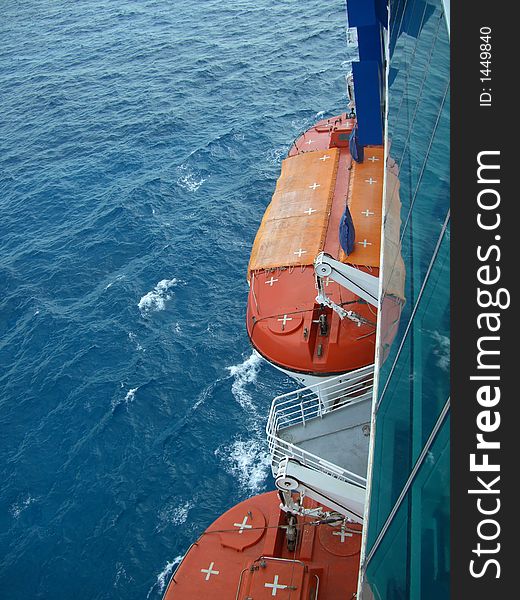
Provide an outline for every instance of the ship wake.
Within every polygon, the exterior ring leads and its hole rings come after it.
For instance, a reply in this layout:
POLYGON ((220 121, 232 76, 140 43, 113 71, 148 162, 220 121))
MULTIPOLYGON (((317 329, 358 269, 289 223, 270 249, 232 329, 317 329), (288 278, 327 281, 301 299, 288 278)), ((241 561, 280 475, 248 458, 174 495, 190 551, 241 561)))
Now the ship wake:
POLYGON ((215 454, 223 464, 225 470, 237 480, 243 492, 256 494, 262 490, 268 475, 270 462, 265 439, 263 434, 265 417, 260 411, 253 400, 252 392, 256 383, 263 361, 261 357, 255 350, 242 363, 227 368, 232 379, 231 391, 234 399, 244 413, 243 421, 246 432, 237 434, 231 442, 218 447, 215 454))
POLYGON ((176 556, 172 561, 168 561, 162 571, 157 575, 157 579, 149 590, 146 599, 150 598, 151 594, 156 590, 159 595, 163 593, 170 578, 175 568, 182 560, 183 556, 176 556))

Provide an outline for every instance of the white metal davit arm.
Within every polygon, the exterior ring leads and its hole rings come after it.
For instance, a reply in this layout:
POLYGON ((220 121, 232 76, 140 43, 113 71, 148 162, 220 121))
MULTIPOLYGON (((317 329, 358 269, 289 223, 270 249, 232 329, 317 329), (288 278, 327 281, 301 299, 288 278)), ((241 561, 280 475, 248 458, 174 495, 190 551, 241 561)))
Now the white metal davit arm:
POLYGON ((379 303, 379 278, 364 272, 334 259, 329 255, 322 252, 315 259, 314 266, 316 277, 318 293, 316 300, 320 304, 328 306, 338 313, 341 318, 349 317, 351 311, 347 311, 335 303, 326 294, 323 278, 328 277, 354 293, 377 308, 379 303))
POLYGON ((274 483, 282 493, 284 501, 281 507, 285 511, 307 516, 314 516, 322 518, 329 516, 323 507, 307 509, 300 503, 295 503, 292 494, 299 494, 302 500, 305 495, 330 509, 357 523, 362 523, 366 490, 364 484, 351 483, 337 479, 325 473, 307 467, 288 457, 284 457, 280 462, 278 473, 274 483))

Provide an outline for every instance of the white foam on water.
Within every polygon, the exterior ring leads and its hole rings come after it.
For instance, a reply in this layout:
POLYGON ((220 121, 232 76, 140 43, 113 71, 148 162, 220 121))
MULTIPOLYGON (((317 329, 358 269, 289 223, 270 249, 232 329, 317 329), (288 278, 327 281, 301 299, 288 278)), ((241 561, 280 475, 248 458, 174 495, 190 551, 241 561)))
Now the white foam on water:
POLYGON ((233 380, 231 388, 234 399, 246 413, 246 427, 253 436, 247 439, 238 435, 231 443, 221 445, 215 452, 227 472, 234 477, 246 493, 256 493, 261 490, 268 475, 270 464, 269 456, 264 438, 263 426, 264 420, 254 402, 253 391, 263 360, 255 350, 241 363, 228 367, 229 375, 233 380))
POLYGON ((291 127, 299 133, 303 133, 304 130, 307 130, 310 124, 310 119, 308 118, 296 118, 298 119, 293 119, 291 122, 291 127))
POLYGON ((266 156, 266 160, 269 165, 279 167, 281 161, 286 157, 288 150, 288 146, 281 146, 283 147, 273 148, 267 151, 266 156))
POLYGON ((217 379, 203 389, 201 393, 197 397, 195 401, 191 407, 190 412, 192 413, 196 410, 211 396, 213 392, 216 387, 222 380, 221 378, 217 378, 217 379))
POLYGON ((128 391, 123 401, 127 404, 130 402, 132 402, 134 399, 136 391, 140 388, 136 387, 138 388, 133 388, 128 391))
POLYGON ((143 316, 155 311, 161 311, 165 309, 166 303, 167 300, 171 299, 172 295, 171 289, 179 282, 174 278, 172 279, 164 279, 158 282, 154 289, 143 296, 138 303, 138 308, 143 316))
POLYGON ((147 598, 149 598, 154 589, 158 587, 158 591, 161 595, 165 589, 168 582, 174 570, 175 566, 179 564, 183 558, 181 555, 174 558, 171 562, 167 562, 165 566, 161 572, 157 575, 157 579, 148 592, 147 598))
POLYGON ((136 348, 139 352, 140 351, 146 352, 146 350, 139 342, 135 333, 130 331, 128 334, 130 341, 136 344, 136 348))
POLYGON ((30 495, 31 494, 26 494, 22 499, 17 502, 13 503, 10 508, 9 511, 11 515, 14 519, 18 519, 21 513, 27 509, 30 505, 36 502, 36 498, 30 495))
POLYGON ((185 523, 187 520, 189 512, 193 505, 191 502, 187 501, 187 502, 180 506, 174 508, 171 513, 171 522, 177 525, 185 523))
POLYGON ((228 445, 224 445, 218 448, 215 453, 222 463, 225 470, 236 479, 245 492, 254 494, 261 490, 269 472, 270 462, 268 451, 261 439, 254 439, 244 440, 238 437, 235 441, 228 445))
POLYGON ((317 121, 322 119, 326 111, 320 110, 310 117, 305 117, 293 119, 291 122, 291 127, 298 132, 298 135, 302 134, 310 128, 315 125, 317 121))
MULTIPOLYGON (((124 404, 128 406, 134 399, 135 395, 139 388, 139 387, 129 389, 123 399, 120 397, 112 400, 112 410, 116 409, 119 405, 124 404)), ((121 383, 121 388, 123 388, 125 384, 121 383)))
POLYGON ((177 525, 182 525, 187 521, 190 510, 194 507, 194 503, 190 501, 187 501, 181 504, 175 505, 171 503, 166 505, 159 513, 158 517, 160 522, 156 529, 158 531, 162 531, 168 524, 177 525))
POLYGON ((254 384, 256 380, 262 364, 262 357, 254 350, 251 355, 241 363, 227 368, 230 374, 234 379, 231 389, 235 400, 245 409, 256 413, 256 409, 251 394, 247 389, 248 386, 254 384))
POLYGON ((105 286, 104 290, 106 291, 107 290, 115 283, 120 280, 125 278, 127 276, 123 275, 119 275, 121 276, 116 277, 116 279, 105 286))
POLYGON ((181 174, 177 180, 177 184, 184 189, 190 192, 196 192, 207 179, 203 178, 191 171, 187 165, 180 165, 177 169, 181 174))
POLYGON ((133 577, 128 575, 124 566, 122 562, 117 562, 115 566, 116 566, 116 573, 114 582, 113 587, 117 588, 121 580, 124 582, 129 581, 134 581, 133 577))

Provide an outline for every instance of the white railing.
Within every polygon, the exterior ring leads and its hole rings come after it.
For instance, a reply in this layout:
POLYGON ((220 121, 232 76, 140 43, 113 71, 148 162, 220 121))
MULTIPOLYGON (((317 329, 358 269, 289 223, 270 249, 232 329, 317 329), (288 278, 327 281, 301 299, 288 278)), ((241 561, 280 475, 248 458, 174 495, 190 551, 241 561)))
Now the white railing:
POLYGON ((323 417, 347 406, 371 399, 373 390, 374 364, 349 373, 327 379, 323 382, 299 389, 277 397, 273 400, 266 428, 268 444, 271 457, 271 466, 274 477, 277 473, 280 460, 286 457, 293 458, 303 465, 325 473, 335 478, 359 485, 366 485, 365 478, 340 467, 282 439, 279 435, 280 430, 299 424, 305 426, 308 421, 323 417))
POLYGON ((374 366, 370 365, 352 372, 327 379, 323 382, 299 389, 277 397, 273 400, 267 424, 267 435, 272 435, 281 429, 298 424, 305 426, 306 422, 312 419, 321 418, 325 414, 339 409, 349 404, 362 401, 372 397, 374 370, 374 366))
POLYGON ((273 477, 277 478, 280 461, 285 458, 290 458, 295 460, 301 464, 312 469, 326 474, 336 479, 350 483, 359 486, 366 487, 366 479, 346 469, 340 467, 286 441, 279 438, 268 440, 269 449, 271 454, 271 468, 273 477))

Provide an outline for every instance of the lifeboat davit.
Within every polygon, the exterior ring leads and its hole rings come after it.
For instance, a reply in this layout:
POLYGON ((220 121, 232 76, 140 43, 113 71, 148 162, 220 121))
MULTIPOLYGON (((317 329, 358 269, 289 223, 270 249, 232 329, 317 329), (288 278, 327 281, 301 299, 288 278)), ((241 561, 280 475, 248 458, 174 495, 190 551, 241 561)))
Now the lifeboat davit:
POLYGON ((383 146, 365 146, 363 162, 354 161, 349 148, 355 121, 345 113, 340 116, 320 121, 296 140, 284 161, 272 200, 265 213, 255 239, 248 268, 249 294, 247 308, 247 330, 253 347, 274 366, 307 385, 324 377, 350 372, 374 362, 377 309, 351 291, 330 278, 324 280, 325 292, 332 302, 348 311, 354 318, 341 318, 331 307, 318 303, 314 260, 322 252, 342 263, 378 277, 380 256, 384 155, 383 146), (340 242, 340 225, 347 211, 355 233, 353 246, 347 255, 340 242))

